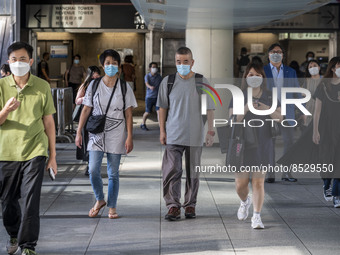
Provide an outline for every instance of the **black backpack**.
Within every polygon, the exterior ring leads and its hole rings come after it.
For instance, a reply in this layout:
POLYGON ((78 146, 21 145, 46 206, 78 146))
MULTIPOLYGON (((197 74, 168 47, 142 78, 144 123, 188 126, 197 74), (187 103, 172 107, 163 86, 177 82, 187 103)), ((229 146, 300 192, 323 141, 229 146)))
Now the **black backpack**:
MULTIPOLYGON (((168 77, 167 89, 168 107, 168 111, 170 108, 170 99, 169 97, 173 87, 176 77, 176 73, 174 74, 170 74, 168 77)), ((195 73, 195 77, 196 89, 199 95, 199 98, 201 98, 202 93, 203 95, 203 90, 201 89, 203 86, 203 75, 198 73, 195 73)), ((207 122, 206 121, 206 115, 203 115, 203 123, 207 122)))
POLYGON ((249 55, 244 55, 243 57, 243 54, 238 62, 239 66, 247 66, 249 63, 250 62, 249 55))

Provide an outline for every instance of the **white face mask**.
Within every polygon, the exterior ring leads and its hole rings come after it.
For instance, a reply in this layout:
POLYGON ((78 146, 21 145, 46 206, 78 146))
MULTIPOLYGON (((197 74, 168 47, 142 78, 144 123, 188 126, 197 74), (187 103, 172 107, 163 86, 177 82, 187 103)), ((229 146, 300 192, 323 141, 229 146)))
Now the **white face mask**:
POLYGON ((310 61, 314 59, 313 57, 308 57, 308 61, 310 61))
POLYGON ((8 65, 10 65, 11 72, 16 76, 20 77, 25 75, 30 71, 30 67, 29 63, 17 61, 8 65))
POLYGON ((320 74, 319 73, 319 68, 317 67, 313 67, 308 69, 310 74, 313 76, 314 75, 320 74))
POLYGON ((340 68, 337 68, 335 71, 336 76, 339 78, 340 78, 340 68))
POLYGON ((251 77, 247 77, 246 80, 247 84, 251 87, 253 88, 257 88, 257 87, 261 86, 262 82, 263 82, 263 78, 259 76, 249 76, 251 77))
POLYGON ((275 53, 271 53, 273 54, 269 54, 269 58, 271 62, 275 63, 279 63, 281 62, 283 58, 281 54, 275 53))
POLYGON ((157 74, 158 69, 159 68, 151 68, 151 73, 155 74, 156 72, 157 74))

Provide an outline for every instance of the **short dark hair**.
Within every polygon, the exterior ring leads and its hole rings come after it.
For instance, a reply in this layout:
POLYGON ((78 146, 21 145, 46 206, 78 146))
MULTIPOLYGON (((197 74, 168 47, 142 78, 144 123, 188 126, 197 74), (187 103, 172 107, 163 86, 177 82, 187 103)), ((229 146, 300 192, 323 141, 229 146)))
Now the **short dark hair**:
POLYGON ((310 51, 306 53, 306 58, 307 58, 309 54, 312 54, 314 59, 315 55, 314 52, 310 51))
POLYGON ((79 59, 80 60, 81 60, 81 56, 78 54, 76 54, 73 58, 74 60, 77 56, 79 59))
POLYGON ((182 55, 186 55, 190 54, 189 55, 193 56, 192 51, 187 47, 181 47, 177 49, 176 54, 182 55))
POLYGON ((104 66, 104 64, 106 57, 110 56, 115 60, 118 62, 118 66, 120 65, 121 61, 121 60, 120 56, 118 52, 112 49, 107 49, 109 50, 106 50, 100 55, 99 60, 102 66, 104 66))
POLYGON ((152 66, 152 65, 156 65, 158 68, 158 64, 156 62, 152 62, 149 64, 149 68, 153 67, 152 66))
POLYGON ((278 43, 275 43, 271 45, 268 49, 268 53, 274 49, 276 47, 278 47, 282 50, 283 54, 284 55, 285 55, 285 51, 283 47, 278 43))
POLYGON ((32 58, 33 52, 33 47, 27 43, 25 42, 15 42, 9 46, 7 50, 8 56, 9 57, 12 52, 22 49, 25 49, 27 52, 30 59, 32 58))
POLYGON ((242 47, 241 50, 241 55, 243 53, 247 53, 247 48, 246 47, 242 47))
POLYGON ((130 63, 133 64, 133 55, 126 55, 124 59, 125 64, 126 63, 130 63))
POLYGON ((43 58, 48 55, 50 54, 48 52, 44 52, 43 54, 43 58))
POLYGON ((8 72, 11 73, 11 71, 9 65, 10 64, 3 64, 0 69, 2 71, 7 74, 8 72))
POLYGON ((258 56, 254 56, 254 58, 253 56, 251 62, 254 63, 256 63, 263 64, 263 63, 262 59, 258 56))

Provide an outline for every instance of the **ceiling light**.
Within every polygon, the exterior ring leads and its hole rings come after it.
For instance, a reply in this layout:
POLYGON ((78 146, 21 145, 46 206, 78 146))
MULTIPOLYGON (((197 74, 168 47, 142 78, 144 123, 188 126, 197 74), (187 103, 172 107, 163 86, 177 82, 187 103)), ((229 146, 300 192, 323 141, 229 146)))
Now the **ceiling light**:
POLYGON ((166 13, 166 11, 165 10, 153 9, 148 9, 148 12, 151 14, 156 14, 165 15, 166 13))
POLYGON ((166 4, 166 0, 146 0, 146 3, 159 4, 166 4))

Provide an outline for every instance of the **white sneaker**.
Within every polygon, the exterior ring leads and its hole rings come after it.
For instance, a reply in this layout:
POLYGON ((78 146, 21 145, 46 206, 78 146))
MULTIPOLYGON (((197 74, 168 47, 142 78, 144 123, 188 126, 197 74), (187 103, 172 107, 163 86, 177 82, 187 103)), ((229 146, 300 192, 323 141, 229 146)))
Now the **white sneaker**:
POLYGON ((326 190, 324 188, 324 199, 329 202, 333 200, 332 191, 332 187, 330 187, 330 188, 326 190))
POLYGON ((333 200, 334 208, 340 208, 340 196, 335 196, 337 197, 333 197, 333 200))
POLYGON ((254 215, 251 220, 252 222, 251 226, 252 226, 253 229, 264 229, 264 226, 261 219, 260 215, 254 215))
POLYGON ((239 220, 246 220, 248 216, 249 208, 252 202, 251 198, 252 197, 248 196, 246 201, 245 202, 241 201, 240 206, 237 213, 237 216, 239 220))

